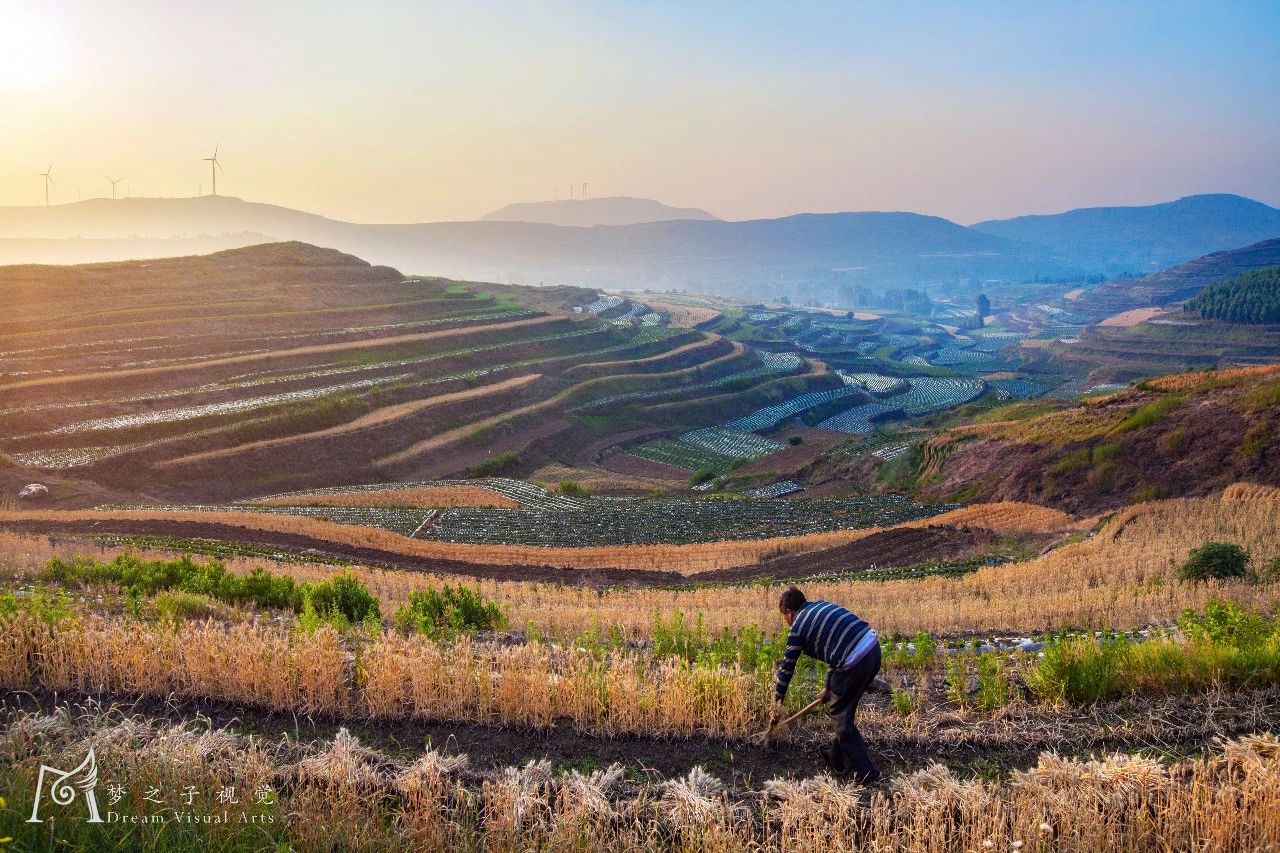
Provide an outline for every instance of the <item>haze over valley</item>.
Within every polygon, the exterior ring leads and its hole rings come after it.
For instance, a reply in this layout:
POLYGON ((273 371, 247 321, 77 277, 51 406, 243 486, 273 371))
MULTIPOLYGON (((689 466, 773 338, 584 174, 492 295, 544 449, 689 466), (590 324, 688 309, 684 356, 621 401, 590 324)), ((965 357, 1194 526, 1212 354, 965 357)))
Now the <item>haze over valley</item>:
POLYGON ((223 4, 0 3, 0 850, 202 853, 440 850, 805 851, 1257 851, 1280 847, 1280 147, 1280 8, 1271 3, 829 4, 414 2, 223 4))

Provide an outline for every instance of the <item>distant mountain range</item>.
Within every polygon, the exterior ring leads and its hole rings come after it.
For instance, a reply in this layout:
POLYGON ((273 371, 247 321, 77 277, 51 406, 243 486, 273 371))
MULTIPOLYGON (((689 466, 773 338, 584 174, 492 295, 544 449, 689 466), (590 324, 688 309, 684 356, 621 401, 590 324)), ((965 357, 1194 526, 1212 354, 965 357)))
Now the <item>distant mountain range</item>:
POLYGON ((1280 235, 1280 210, 1238 195, 1211 194, 1185 197, 1171 202, 1146 206, 1085 208, 1052 215, 1027 216, 975 223, 971 228, 1016 242, 1043 247, 1057 260, 1110 276, 1149 273, 1215 251, 1243 246, 1280 235))
POLYGON ((1020 282, 1040 278, 1064 279, 1153 269, 1280 235, 1280 210, 1237 196, 1198 196, 1144 208, 1103 208, 963 226, 942 218, 901 212, 811 214, 737 222, 702 218, 587 227, 494 219, 499 215, 522 215, 523 208, 505 208, 482 221, 409 224, 357 224, 229 197, 99 200, 47 207, 0 208, 0 260, 56 262, 63 242, 69 262, 156 256, 156 238, 173 238, 164 254, 184 254, 208 240, 258 242, 258 235, 331 247, 412 273, 526 284, 555 283, 662 290, 672 288, 754 298, 786 296, 812 303, 845 304, 851 287, 925 287, 935 292, 971 292, 986 281, 1020 282))
POLYGON ((675 208, 650 199, 618 196, 586 199, 517 203, 508 205, 499 210, 481 217, 480 221, 526 222, 578 227, 590 227, 598 225, 625 225, 674 220, 718 220, 705 210, 694 208, 675 208))

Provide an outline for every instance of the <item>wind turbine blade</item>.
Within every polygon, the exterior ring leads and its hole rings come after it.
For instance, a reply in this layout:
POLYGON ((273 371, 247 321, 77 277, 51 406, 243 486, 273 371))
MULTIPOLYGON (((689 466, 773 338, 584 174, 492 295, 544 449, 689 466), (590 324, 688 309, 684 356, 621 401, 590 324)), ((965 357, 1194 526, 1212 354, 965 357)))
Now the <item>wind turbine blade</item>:
POLYGON ((225 173, 225 170, 224 170, 220 161, 215 160, 214 162, 220 172, 225 173))

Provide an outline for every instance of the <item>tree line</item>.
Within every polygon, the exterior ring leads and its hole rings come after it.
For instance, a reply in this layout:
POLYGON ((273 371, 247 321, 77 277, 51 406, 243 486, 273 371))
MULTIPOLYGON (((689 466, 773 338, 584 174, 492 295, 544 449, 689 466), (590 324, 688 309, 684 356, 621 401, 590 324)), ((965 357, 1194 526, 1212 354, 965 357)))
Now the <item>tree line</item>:
POLYGON ((1280 323, 1280 266, 1249 271, 1203 290, 1185 305, 1184 310, 1205 319, 1214 319, 1238 323, 1257 324, 1280 323))

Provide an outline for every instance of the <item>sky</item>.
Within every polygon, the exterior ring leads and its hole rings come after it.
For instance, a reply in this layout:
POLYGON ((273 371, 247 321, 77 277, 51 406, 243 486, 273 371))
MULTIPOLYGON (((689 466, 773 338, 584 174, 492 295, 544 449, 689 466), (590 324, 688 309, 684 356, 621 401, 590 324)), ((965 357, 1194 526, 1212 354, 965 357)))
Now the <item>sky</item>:
POLYGON ((52 163, 53 203, 111 195, 106 175, 120 178, 119 195, 184 196, 211 191, 208 158, 216 145, 224 168, 218 192, 363 223, 472 219, 511 202, 551 199, 587 182, 589 195, 639 195, 737 220, 840 210, 912 210, 967 222, 1093 205, 1153 203, 1201 192, 1235 192, 1280 207, 1280 2, 1035 2, 698 2, 635 2, 366 0, 360 3, 155 0, 0 0, 0 205, 44 204, 43 171, 52 163))

